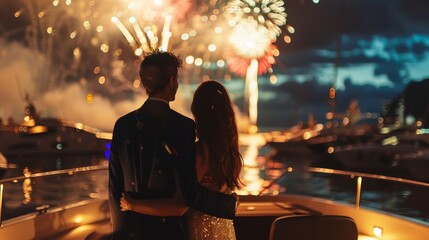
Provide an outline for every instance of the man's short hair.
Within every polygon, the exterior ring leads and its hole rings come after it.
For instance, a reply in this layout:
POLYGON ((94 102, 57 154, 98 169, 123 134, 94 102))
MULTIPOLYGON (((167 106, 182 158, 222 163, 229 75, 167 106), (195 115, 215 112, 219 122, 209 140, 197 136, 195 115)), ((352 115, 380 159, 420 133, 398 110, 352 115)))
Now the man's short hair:
POLYGON ((171 78, 178 76, 178 71, 182 66, 182 59, 174 54, 170 52, 165 52, 157 50, 145 54, 143 61, 140 64, 140 68, 139 73, 142 84, 146 90, 148 94, 164 89, 168 85, 171 78))

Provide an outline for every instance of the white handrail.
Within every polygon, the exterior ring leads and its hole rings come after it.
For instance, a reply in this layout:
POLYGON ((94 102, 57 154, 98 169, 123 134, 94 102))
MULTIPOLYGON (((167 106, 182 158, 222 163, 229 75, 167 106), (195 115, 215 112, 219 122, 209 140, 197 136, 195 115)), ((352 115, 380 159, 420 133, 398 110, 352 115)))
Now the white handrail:
POLYGON ((0 184, 0 228, 2 225, 2 208, 3 192, 3 184, 0 184))
POLYGON ((101 166, 89 166, 66 169, 37 173, 33 173, 29 176, 22 176, 0 180, 0 184, 2 183, 20 180, 31 178, 35 178, 39 177, 56 175, 65 174, 70 174, 70 175, 75 173, 89 171, 101 170, 106 169, 107 171, 108 166, 104 166, 100 165, 101 166))
POLYGON ((21 180, 46 176, 51 176, 56 175, 67 174, 71 175, 76 173, 90 171, 103 170, 107 170, 109 166, 84 166, 86 167, 81 167, 66 169, 51 171, 32 174, 29 176, 22 176, 0 180, 0 228, 2 225, 2 208, 3 194, 4 186, 3 188, 3 183, 16 181, 21 180))

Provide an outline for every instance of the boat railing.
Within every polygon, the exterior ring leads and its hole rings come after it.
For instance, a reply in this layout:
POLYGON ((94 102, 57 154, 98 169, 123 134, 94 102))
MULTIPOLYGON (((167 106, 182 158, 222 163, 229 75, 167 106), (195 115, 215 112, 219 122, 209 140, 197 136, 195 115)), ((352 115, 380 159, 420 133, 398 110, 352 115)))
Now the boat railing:
POLYGON ((2 222, 30 214, 46 213, 49 208, 61 207, 83 201, 94 199, 107 199, 107 181, 108 177, 107 170, 108 166, 104 165, 97 165, 95 166, 87 166, 36 173, 24 173, 24 176, 9 178, 0 180, 0 229, 2 225, 2 222))
MULTIPOLYGON (((261 191, 259 195, 267 193, 286 194, 297 194, 317 197, 353 205, 357 208, 365 207, 378 210, 397 215, 429 226, 429 212, 427 206, 429 199, 429 183, 388 176, 331 169, 310 167, 305 173, 288 168, 261 191)), ((92 199, 107 199, 107 190, 108 174, 106 165, 97 165, 29 174, 18 177, 0 180, 0 227, 1 221, 9 220, 29 214, 41 214, 50 209, 92 199)))
POLYGON ((314 173, 321 173, 341 175, 356 179, 356 208, 359 208, 360 206, 362 190, 363 179, 373 179, 387 181, 395 182, 399 183, 412 185, 416 186, 427 187, 429 188, 429 183, 422 182, 418 181, 395 177, 381 175, 366 173, 353 172, 349 171, 339 170, 324 168, 311 167, 307 170, 314 173))
POLYGON ((429 183, 395 177, 373 174, 331 169, 314 167, 309 167, 302 171, 287 168, 280 174, 272 180, 260 191, 258 195, 274 194, 297 194, 325 199, 343 203, 353 205, 358 209, 362 207, 381 211, 389 214, 393 214, 403 218, 429 226, 429 208, 426 206, 429 201, 429 183))

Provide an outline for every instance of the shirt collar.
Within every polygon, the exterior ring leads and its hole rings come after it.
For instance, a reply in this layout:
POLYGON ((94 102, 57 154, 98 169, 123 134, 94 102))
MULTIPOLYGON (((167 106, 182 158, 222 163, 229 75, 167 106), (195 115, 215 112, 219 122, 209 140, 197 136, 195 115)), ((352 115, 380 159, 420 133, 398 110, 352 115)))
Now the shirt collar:
POLYGON ((167 104, 168 106, 169 104, 169 102, 164 99, 155 97, 150 97, 146 100, 150 100, 163 102, 167 104))

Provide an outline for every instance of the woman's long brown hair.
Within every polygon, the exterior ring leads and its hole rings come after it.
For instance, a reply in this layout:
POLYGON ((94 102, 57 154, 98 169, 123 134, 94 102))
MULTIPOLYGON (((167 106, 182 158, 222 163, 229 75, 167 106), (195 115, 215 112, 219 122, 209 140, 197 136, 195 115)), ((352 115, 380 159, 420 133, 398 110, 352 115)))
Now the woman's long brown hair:
POLYGON ((238 136, 238 132, 233 107, 228 93, 223 85, 216 81, 211 80, 204 82, 196 89, 191 107, 191 110, 195 118, 197 129, 197 135, 200 141, 208 147, 208 152, 209 174, 212 178, 213 183, 220 189, 225 183, 231 189, 240 188, 242 184, 239 178, 240 173, 243 166, 243 162, 242 157, 239 151, 238 136))

